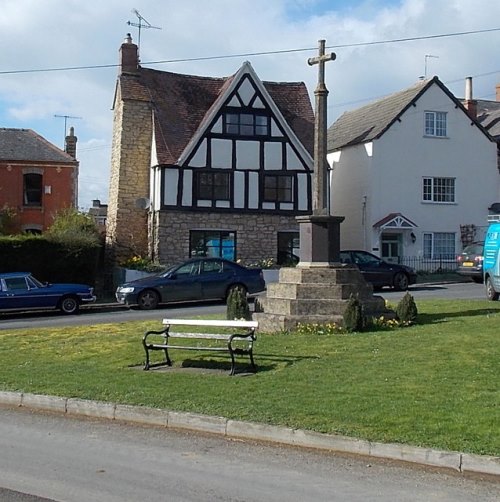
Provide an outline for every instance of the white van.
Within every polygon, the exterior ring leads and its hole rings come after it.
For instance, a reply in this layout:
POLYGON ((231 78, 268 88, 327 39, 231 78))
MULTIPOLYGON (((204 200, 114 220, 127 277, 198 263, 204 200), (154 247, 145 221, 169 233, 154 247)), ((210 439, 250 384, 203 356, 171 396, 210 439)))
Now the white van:
POLYGON ((499 299, 500 295, 500 221, 490 223, 487 231, 484 244, 484 257, 483 266, 484 282, 486 290, 487 299, 494 301, 499 299))

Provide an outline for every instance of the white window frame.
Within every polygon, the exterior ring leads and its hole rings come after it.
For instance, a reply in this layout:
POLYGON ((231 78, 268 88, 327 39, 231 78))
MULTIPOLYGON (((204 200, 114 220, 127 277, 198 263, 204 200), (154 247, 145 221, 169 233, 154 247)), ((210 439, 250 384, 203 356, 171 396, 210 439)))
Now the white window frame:
POLYGON ((423 232, 423 255, 424 259, 439 260, 445 260, 447 261, 455 259, 456 251, 456 234, 452 232, 423 232))
POLYGON ((426 203, 447 204, 456 204, 456 178, 448 177, 423 177, 422 186, 422 202, 426 203))
POLYGON ((425 111, 424 116, 424 136, 429 137, 447 137, 447 113, 438 111, 425 111))

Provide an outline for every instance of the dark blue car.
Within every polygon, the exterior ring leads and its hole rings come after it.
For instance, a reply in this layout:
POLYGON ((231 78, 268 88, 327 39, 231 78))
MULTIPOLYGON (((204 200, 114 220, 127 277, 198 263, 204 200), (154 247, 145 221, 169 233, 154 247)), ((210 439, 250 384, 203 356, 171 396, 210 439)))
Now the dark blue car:
POLYGON ((96 298, 93 293, 93 289, 91 286, 79 284, 57 284, 43 283, 39 281, 27 272, 15 272, 11 273, 0 273, 0 311, 7 310, 58 309, 67 314, 77 314, 81 304, 94 302, 96 298))
POLYGON ((225 299, 233 288, 239 288, 249 294, 254 294, 265 290, 265 283, 261 269, 246 268, 234 262, 221 258, 194 258, 180 265, 174 266, 158 274, 125 283, 119 286, 116 291, 116 298, 119 303, 130 305, 136 305, 141 309, 147 310, 155 308, 161 303, 225 299))

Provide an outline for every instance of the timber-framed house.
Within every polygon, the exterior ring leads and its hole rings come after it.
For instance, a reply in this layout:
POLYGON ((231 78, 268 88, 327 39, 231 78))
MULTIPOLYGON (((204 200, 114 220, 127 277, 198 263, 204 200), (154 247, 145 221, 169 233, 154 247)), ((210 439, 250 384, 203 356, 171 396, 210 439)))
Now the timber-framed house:
POLYGON ((314 117, 306 86, 302 83, 262 82, 249 62, 245 62, 233 76, 223 78, 201 77, 142 68, 138 63, 137 47, 128 36, 120 50, 121 69, 114 99, 114 125, 107 241, 120 258, 135 254, 146 254, 165 265, 199 255, 220 256, 246 263, 266 259, 285 262, 298 252, 298 227, 295 217, 311 213, 311 184, 314 117))

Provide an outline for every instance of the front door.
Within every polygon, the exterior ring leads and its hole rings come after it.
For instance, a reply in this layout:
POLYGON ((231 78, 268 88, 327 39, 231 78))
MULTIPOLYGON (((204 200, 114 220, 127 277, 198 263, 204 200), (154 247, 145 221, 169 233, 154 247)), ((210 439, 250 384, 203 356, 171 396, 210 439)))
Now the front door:
POLYGON ((401 253, 402 246, 401 245, 402 239, 402 235, 399 233, 383 233, 381 237, 382 247, 382 258, 388 262, 393 263, 398 263, 401 253))

